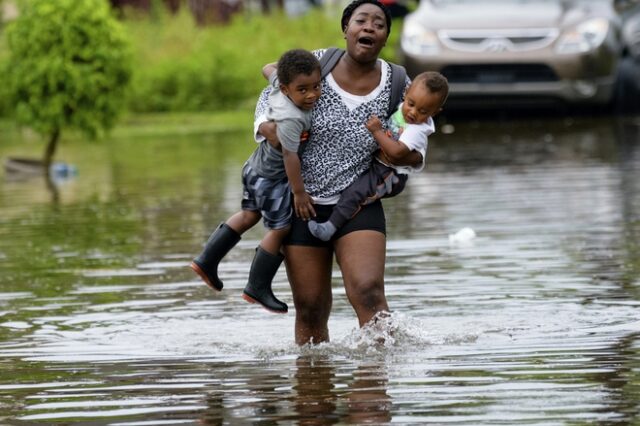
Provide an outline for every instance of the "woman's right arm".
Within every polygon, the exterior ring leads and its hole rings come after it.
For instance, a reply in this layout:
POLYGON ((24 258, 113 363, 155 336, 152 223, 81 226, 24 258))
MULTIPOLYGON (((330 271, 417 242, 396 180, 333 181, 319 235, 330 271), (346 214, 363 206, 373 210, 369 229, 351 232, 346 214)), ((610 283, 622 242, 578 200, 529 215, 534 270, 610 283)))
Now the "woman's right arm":
POLYGON ((258 125, 258 134, 265 138, 270 145, 277 149, 280 149, 280 143, 277 137, 277 124, 273 121, 264 121, 258 125))
POLYGON ((268 85, 262 92, 257 102, 254 117, 254 137, 257 143, 266 139, 274 148, 279 148, 280 144, 277 138, 276 127, 275 122, 267 120, 266 113, 268 106, 268 100, 272 87, 268 85))

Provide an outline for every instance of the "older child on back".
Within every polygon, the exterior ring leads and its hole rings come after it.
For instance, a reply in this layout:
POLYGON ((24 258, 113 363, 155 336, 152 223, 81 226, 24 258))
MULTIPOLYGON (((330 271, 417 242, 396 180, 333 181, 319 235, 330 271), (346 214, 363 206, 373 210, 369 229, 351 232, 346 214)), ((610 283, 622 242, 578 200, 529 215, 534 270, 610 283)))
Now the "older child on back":
POLYGON ((319 60, 311 53, 300 48, 283 53, 276 66, 268 65, 262 70, 272 86, 267 114, 268 119, 277 123, 277 143, 272 144, 264 139, 244 165, 242 174, 243 186, 242 209, 218 227, 208 240, 202 253, 189 266, 212 288, 219 291, 224 287, 222 281, 218 278, 217 267, 222 258, 238 243, 242 234, 262 220, 267 232, 258 246, 250 269, 248 282, 242 294, 246 301, 259 303, 267 309, 276 313, 287 313, 288 306, 276 298, 271 289, 272 281, 283 259, 280 251, 283 240, 289 231, 292 214, 292 198, 296 215, 306 217, 315 215, 310 196, 305 192, 300 171, 300 162, 298 154, 302 134, 309 129, 311 121, 311 110, 320 96, 321 90, 321 70, 319 60))

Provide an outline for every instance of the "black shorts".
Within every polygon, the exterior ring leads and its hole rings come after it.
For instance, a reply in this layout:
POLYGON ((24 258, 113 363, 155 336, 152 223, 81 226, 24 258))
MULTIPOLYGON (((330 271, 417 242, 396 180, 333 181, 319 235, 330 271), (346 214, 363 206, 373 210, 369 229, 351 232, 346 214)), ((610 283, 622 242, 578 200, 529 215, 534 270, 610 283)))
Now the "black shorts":
MULTIPOLYGON (((325 242, 313 236, 308 229, 308 222, 298 218, 294 214, 291 225, 291 230, 284 242, 285 245, 313 246, 322 247, 332 247, 334 241, 351 232, 362 230, 371 230, 380 232, 386 235, 386 222, 381 201, 378 200, 363 207, 354 217, 347 221, 345 225, 337 230, 330 241, 325 242)), ((331 214, 334 205, 314 205, 317 216, 314 220, 318 222, 323 222, 327 220, 331 214)))

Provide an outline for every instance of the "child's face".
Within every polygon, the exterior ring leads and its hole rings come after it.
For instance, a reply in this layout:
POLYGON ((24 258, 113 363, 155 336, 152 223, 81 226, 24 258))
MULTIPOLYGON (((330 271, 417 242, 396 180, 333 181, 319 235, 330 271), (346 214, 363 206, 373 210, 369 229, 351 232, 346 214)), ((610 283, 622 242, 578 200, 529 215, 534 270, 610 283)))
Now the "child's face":
POLYGON ((289 85, 280 84, 281 91, 299 108, 305 110, 311 110, 320 96, 321 94, 321 78, 320 71, 316 70, 309 75, 300 74, 294 78, 289 85))
POLYGON ((428 88, 421 82, 411 84, 405 96, 402 108, 402 113, 406 122, 410 124, 416 124, 425 123, 431 117, 441 111, 442 98, 440 94, 430 92, 428 88))

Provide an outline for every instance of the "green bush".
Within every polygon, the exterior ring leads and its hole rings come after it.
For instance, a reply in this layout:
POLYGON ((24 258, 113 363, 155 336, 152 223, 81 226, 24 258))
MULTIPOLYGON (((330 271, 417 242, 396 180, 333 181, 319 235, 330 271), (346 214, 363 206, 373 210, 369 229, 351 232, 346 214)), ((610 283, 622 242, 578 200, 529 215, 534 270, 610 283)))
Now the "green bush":
MULTIPOLYGON (((10 102, 8 88, 7 84, 0 84, 0 117, 4 117, 10 114, 10 102)), ((6 49, 3 45, 3 39, 4 38, 0 37, 0 82, 6 81, 6 77, 4 77, 8 75, 8 70, 9 66, 8 62, 6 49)))
POLYGON ((245 99, 253 93, 247 86, 247 78, 256 80, 259 76, 254 72, 252 76, 242 75, 236 71, 240 68, 232 65, 242 60, 236 52, 219 53, 215 55, 195 54, 187 57, 171 58, 160 61, 152 67, 137 67, 129 99, 129 106, 132 111, 144 112, 153 111, 191 111, 212 110, 237 105, 239 100, 245 99))
POLYGON ((197 27, 187 12, 180 13, 176 16, 165 16, 160 22, 148 20, 130 20, 124 21, 135 43, 136 57, 133 80, 128 103, 131 110, 138 112, 165 111, 197 111, 239 107, 253 104, 266 82, 261 75, 262 66, 266 63, 276 61, 285 50, 295 47, 313 49, 343 44, 338 18, 319 11, 313 11, 303 16, 289 17, 277 13, 265 16, 239 16, 229 25, 221 26, 197 27))
MULTIPOLYGON (((197 26, 187 8, 183 7, 178 14, 174 15, 162 10, 148 17, 138 14, 128 14, 121 20, 126 32, 133 43, 133 67, 132 82, 126 95, 126 109, 133 112, 176 112, 207 111, 252 106, 266 82, 261 75, 261 68, 265 63, 276 61, 285 50, 296 47, 312 49, 334 46, 344 47, 344 42, 339 23, 341 10, 314 9, 302 16, 289 17, 282 13, 239 15, 228 25, 209 26, 205 27, 197 26)), ((394 48, 402 24, 402 20, 395 20, 392 34, 382 55, 385 59, 394 60, 394 48)), ((2 90, 0 86, 0 115, 9 111, 9 102, 3 101, 2 90)), ((0 39, 0 78, 2 74, 2 43, 0 39)))
MULTIPOLYGON (((4 29, 5 23, 2 14, 3 0, 0 0, 0 82, 4 82, 8 71, 8 53, 6 45, 6 38, 4 35, 4 29)), ((0 84, 0 118, 9 114, 9 95, 6 84, 0 84)))
POLYGON ((76 128, 92 138, 111 127, 122 108, 125 89, 130 77, 130 60, 128 42, 122 27, 112 16, 106 0, 32 0, 24 3, 18 18, 7 27, 8 63, 4 70, 11 104, 17 121, 30 127, 49 138, 49 144, 45 153, 45 163, 50 162, 60 132, 65 128, 76 128))

